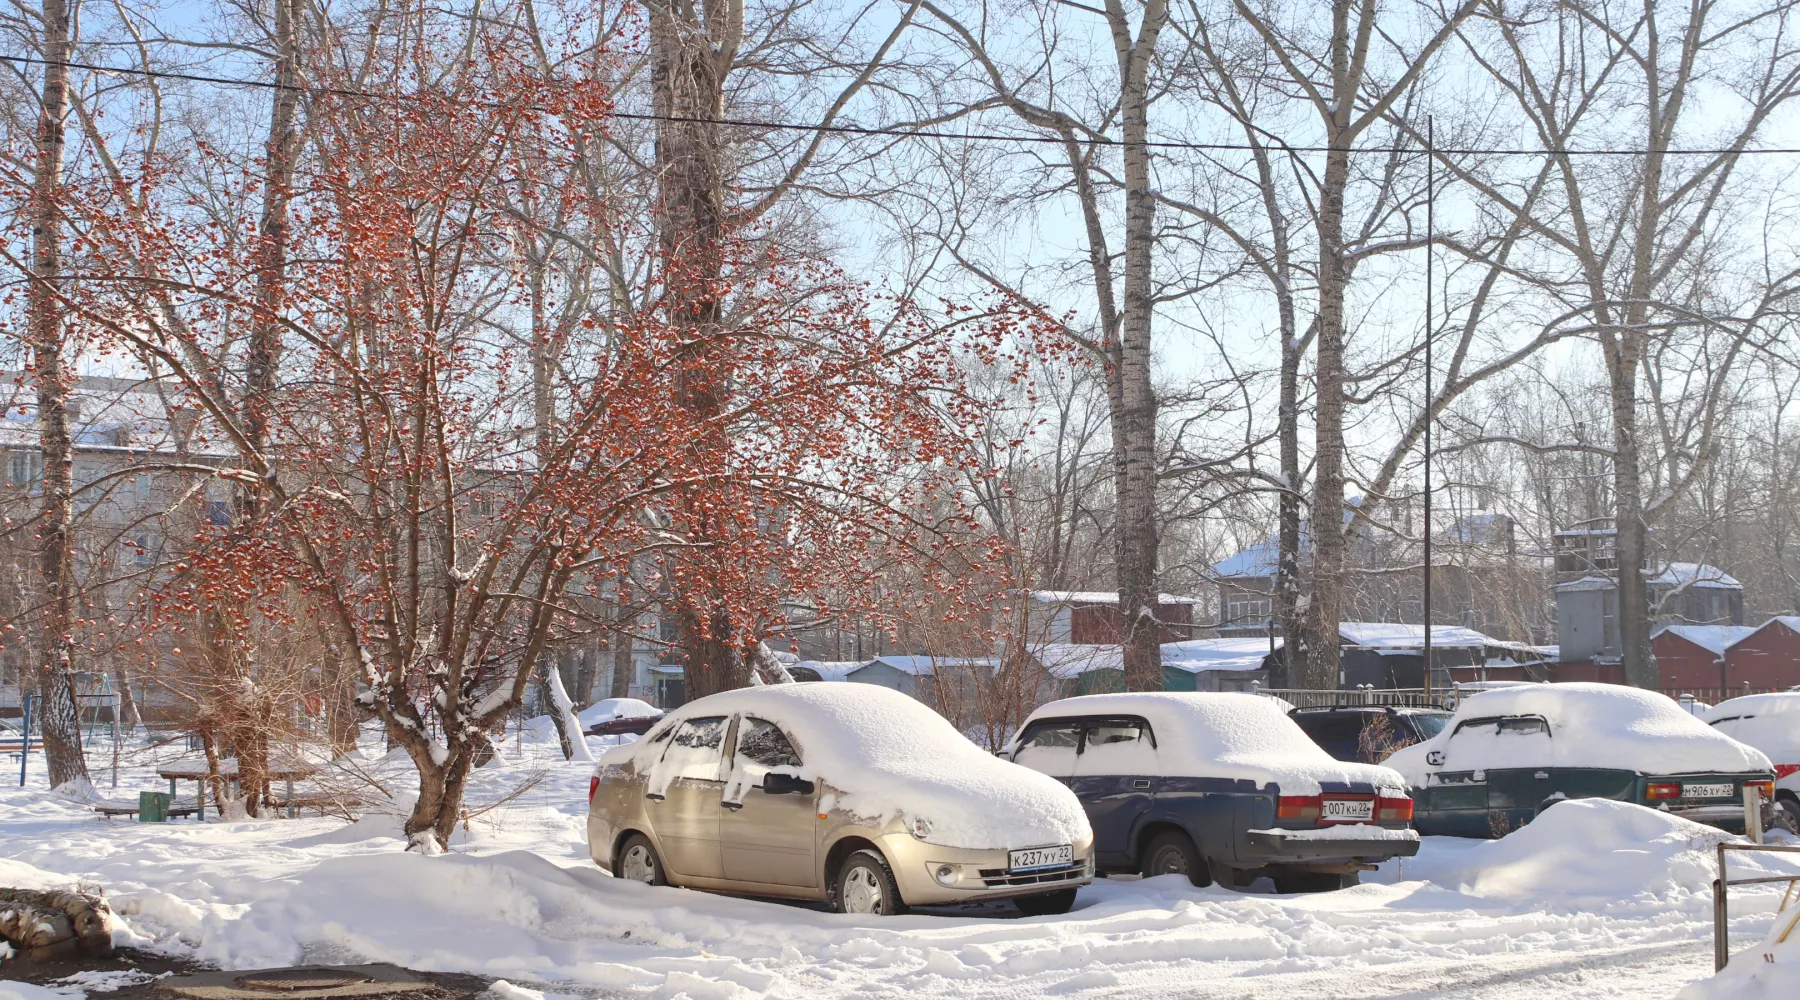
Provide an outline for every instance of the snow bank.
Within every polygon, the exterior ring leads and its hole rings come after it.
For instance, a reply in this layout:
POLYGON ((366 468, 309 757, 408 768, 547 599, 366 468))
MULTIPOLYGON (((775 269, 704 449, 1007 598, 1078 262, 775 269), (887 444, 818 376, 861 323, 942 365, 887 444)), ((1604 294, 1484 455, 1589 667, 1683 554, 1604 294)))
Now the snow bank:
MULTIPOLYGON (((1060 782, 982 751, 931 708, 899 692, 867 684, 795 684, 743 689, 709 696, 684 705, 672 718, 696 718, 741 713, 774 723, 788 735, 803 763, 794 773, 829 784, 838 797, 821 801, 822 808, 840 808, 878 827, 900 816, 911 827, 916 819, 929 823, 928 842, 950 847, 993 848, 1071 843, 1089 836, 1089 824, 1077 797, 1060 782)), ((610 767, 659 754, 665 744, 642 741, 607 751, 600 765, 610 767)), ((651 771, 652 786, 663 776, 651 771)))
POLYGON ((1317 745, 1285 713, 1275 699, 1243 693, 1153 692, 1089 695, 1052 702, 1037 709, 1029 719, 1103 715, 1134 715, 1149 721, 1156 740, 1155 765, 1161 775, 1222 777, 1276 783, 1284 794, 1317 794, 1326 782, 1371 785, 1398 790, 1405 786, 1400 774, 1385 766, 1337 761, 1317 745))
POLYGON ((661 710, 639 699, 625 698, 599 700, 577 714, 576 718, 584 729, 619 718, 635 718, 656 716, 662 714, 661 710))
POLYGON ((1423 787, 1430 772, 1496 768, 1549 767, 1615 768, 1656 775, 1702 772, 1751 772, 1772 770, 1766 755, 1706 725, 1665 695, 1623 686, 1595 683, 1527 684, 1486 691, 1464 699, 1442 732, 1431 740, 1402 749, 1388 758, 1387 765, 1400 771, 1413 787, 1423 787), (1497 732, 1492 725, 1455 731, 1464 720, 1509 716, 1542 716, 1551 732, 1497 732), (1428 754, 1443 753, 1442 765, 1427 764, 1428 754))
POLYGON ((1800 995, 1800 928, 1795 925, 1800 919, 1800 906, 1791 906, 1787 911, 1777 914, 1771 931, 1757 946, 1735 954, 1725 968, 1712 977, 1686 986, 1676 995, 1676 1000, 1791 1000, 1800 995))
POLYGON ((1733 698, 1715 705, 1701 717, 1717 731, 1755 748, 1768 756, 1777 765, 1800 765, 1800 692, 1778 692, 1733 698))
POLYGON ((79 991, 60 991, 20 981, 0 980, 0 1000, 69 1000, 85 995, 79 991))

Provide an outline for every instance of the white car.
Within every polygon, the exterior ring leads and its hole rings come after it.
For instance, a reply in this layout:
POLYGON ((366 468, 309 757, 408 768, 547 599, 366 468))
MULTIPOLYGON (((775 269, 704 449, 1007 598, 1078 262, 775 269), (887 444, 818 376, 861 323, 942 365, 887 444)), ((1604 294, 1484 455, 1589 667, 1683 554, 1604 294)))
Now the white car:
POLYGON ((901 693, 873 685, 812 682, 745 689, 704 697, 672 711, 638 741, 606 751, 590 786, 589 844, 592 860, 620 878, 751 895, 826 901, 841 913, 894 914, 913 906, 1010 898, 1027 916, 1066 912, 1092 876, 1091 829, 1076 797, 1056 781, 982 751, 927 706, 901 693))
POLYGON ((1776 692, 1731 698, 1710 708, 1700 717, 1716 730, 1761 751, 1771 759, 1776 779, 1776 821, 1792 832, 1800 833, 1800 692, 1776 692))
POLYGON ((1198 886, 1214 881, 1242 886, 1265 874, 1281 892, 1333 889, 1356 883, 1359 873, 1390 857, 1415 855, 1420 841, 1409 825, 1413 806, 1399 774, 1384 766, 1335 760, 1317 745, 1272 698, 1236 693, 1158 692, 1083 696, 1049 703, 1034 711, 1004 753, 1016 761, 1065 782, 1078 796, 1094 829, 1099 870, 1184 875, 1198 886))

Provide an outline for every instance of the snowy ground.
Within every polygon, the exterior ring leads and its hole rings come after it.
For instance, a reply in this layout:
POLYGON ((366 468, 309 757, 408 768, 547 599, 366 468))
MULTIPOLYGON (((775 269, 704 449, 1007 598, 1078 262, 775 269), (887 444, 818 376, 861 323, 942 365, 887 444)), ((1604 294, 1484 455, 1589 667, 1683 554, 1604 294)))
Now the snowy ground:
MULTIPOLYGON (((393 818, 138 823, 101 821, 82 805, 49 794, 37 760, 26 788, 0 776, 0 886, 87 881, 104 885, 138 946, 238 969, 313 961, 388 961, 422 970, 473 973, 555 993, 716 1000, 906 996, 956 997, 1413 998, 1665 998, 1710 973, 1710 847, 1718 834, 1636 808, 1607 803, 1564 803, 1512 837, 1494 843, 1428 838, 1419 857, 1370 875, 1359 888, 1308 897, 1196 889, 1175 878, 1104 882, 1082 891, 1075 912, 1061 917, 1019 919, 1009 907, 881 920, 844 917, 805 907, 627 884, 604 876, 588 861, 582 836, 588 765, 565 764, 549 742, 508 740, 501 760, 479 772, 469 798, 473 809, 517 795, 475 819, 450 857, 424 858, 400 852, 393 818)), ((1751 948, 1768 930, 1780 889, 1733 891, 1734 943, 1751 948)), ((165 751, 128 753, 115 794, 104 768, 95 774, 102 793, 132 798, 139 788, 161 788, 150 767, 165 751)))

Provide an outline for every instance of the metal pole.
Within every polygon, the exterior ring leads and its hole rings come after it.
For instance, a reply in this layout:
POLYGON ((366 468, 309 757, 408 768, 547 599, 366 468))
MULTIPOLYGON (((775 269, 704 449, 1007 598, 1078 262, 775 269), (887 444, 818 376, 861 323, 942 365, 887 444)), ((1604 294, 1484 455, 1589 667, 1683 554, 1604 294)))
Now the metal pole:
POLYGON ((1432 592, 1432 481, 1431 477, 1433 406, 1433 283, 1434 279, 1433 254, 1435 186, 1435 148, 1434 119, 1428 115, 1427 135, 1426 275, 1424 349, 1425 379, 1425 416, 1423 434, 1423 594, 1422 602, 1423 634, 1423 684, 1426 701, 1430 701, 1433 685, 1432 592))
POLYGON ((1716 846, 1718 876, 1713 883, 1713 896, 1714 950, 1715 972, 1722 970, 1728 962, 1728 907, 1726 895, 1727 887, 1725 876, 1725 849, 1722 843, 1716 846))
POLYGON ((32 711, 34 696, 27 694, 22 696, 22 735, 20 779, 19 783, 22 788, 26 782, 27 764, 31 747, 31 733, 32 711))

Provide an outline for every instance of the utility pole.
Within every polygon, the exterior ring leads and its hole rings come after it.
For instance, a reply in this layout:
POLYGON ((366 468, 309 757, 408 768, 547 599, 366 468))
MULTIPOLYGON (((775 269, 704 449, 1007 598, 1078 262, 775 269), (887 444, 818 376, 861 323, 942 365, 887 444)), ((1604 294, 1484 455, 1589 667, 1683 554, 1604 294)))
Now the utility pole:
POLYGON ((1434 119, 1428 116, 1427 133, 1426 275, 1424 349, 1426 411, 1423 432, 1423 591, 1422 606, 1423 628, 1423 684, 1425 700, 1430 701, 1433 684, 1432 590, 1433 580, 1432 520, 1433 508, 1432 465, 1432 428, 1434 421, 1433 378, 1433 284, 1434 280, 1433 253, 1435 190, 1435 148, 1434 119))

